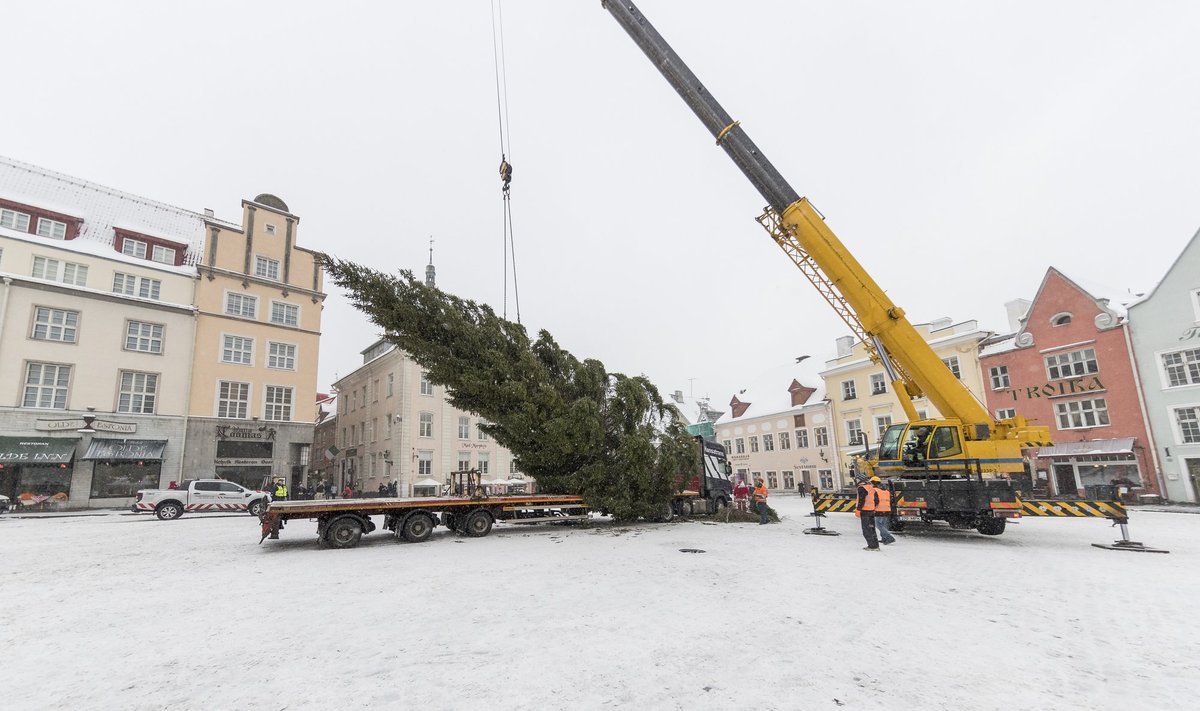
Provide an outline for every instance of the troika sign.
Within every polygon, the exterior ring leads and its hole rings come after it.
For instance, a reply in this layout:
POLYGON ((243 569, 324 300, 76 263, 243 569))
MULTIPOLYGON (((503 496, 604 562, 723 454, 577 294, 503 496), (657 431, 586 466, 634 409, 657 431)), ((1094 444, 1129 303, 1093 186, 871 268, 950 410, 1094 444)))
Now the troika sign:
POLYGON ((1100 391, 1106 389, 1097 375, 1089 378, 1077 378, 1038 385, 1013 388, 1009 393, 1015 401, 1022 398, 1033 399, 1056 397, 1100 391))

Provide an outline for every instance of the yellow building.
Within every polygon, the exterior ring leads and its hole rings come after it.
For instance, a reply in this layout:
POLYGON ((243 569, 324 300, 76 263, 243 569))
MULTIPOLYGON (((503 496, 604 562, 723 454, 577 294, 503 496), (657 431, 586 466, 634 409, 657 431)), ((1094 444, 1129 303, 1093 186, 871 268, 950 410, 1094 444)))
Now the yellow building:
MULTIPOLYGON (((821 373, 832 406, 833 434, 838 466, 838 486, 850 486, 849 466, 852 456, 876 445, 883 430, 893 423, 904 421, 904 413, 894 393, 890 389, 882 366, 870 360, 862 343, 850 336, 837 339, 837 357, 826 362, 826 368, 821 373)), ((913 324, 917 330, 976 398, 983 402, 983 380, 979 360, 980 343, 993 334, 979 329, 976 321, 954 323, 947 317, 925 324, 913 324)), ((938 417, 942 414, 924 397, 913 402, 919 418, 938 417)))

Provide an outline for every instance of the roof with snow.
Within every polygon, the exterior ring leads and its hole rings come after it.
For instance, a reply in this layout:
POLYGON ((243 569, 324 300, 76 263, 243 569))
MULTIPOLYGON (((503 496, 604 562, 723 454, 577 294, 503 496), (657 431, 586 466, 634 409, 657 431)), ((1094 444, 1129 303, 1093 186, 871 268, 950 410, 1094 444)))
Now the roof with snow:
POLYGON ((823 379, 819 375, 820 361, 810 357, 801 357, 799 361, 777 366, 762 373, 753 380, 750 386, 733 395, 740 403, 748 403, 748 407, 735 417, 733 407, 718 419, 717 424, 722 425, 738 421, 790 412, 796 412, 820 403, 827 398, 823 379), (793 383, 815 389, 805 403, 793 407, 790 388, 793 383))
POLYGON ((223 222, 196 212, 124 192, 9 158, 0 156, 0 197, 16 202, 83 219, 80 235, 69 245, 82 251, 95 252, 86 246, 97 245, 109 248, 102 253, 111 254, 114 243, 114 228, 119 228, 188 245, 183 264, 194 265, 200 262, 203 249, 206 220, 240 231, 240 225, 223 222))

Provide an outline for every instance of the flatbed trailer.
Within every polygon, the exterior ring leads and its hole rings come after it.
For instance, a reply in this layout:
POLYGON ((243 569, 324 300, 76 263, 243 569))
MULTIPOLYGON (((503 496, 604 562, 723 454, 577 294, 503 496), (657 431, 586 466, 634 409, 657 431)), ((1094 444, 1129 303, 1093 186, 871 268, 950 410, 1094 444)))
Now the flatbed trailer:
POLYGON ((334 548, 349 548, 357 545, 364 534, 374 531, 377 527, 372 518, 382 516, 383 529, 392 532, 398 539, 414 543, 427 541, 438 524, 469 537, 485 537, 497 521, 515 524, 534 524, 588 519, 588 508, 579 495, 537 494, 487 497, 469 496, 311 500, 273 502, 261 517, 261 541, 269 538, 276 539, 289 520, 316 520, 318 540, 334 548))

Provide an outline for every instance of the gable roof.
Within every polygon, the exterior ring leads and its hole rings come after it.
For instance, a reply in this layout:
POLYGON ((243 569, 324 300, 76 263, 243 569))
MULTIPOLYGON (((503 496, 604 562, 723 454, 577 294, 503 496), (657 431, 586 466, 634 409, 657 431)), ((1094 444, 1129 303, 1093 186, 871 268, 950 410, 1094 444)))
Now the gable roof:
POLYGON ((728 424, 732 422, 796 411, 821 403, 826 397, 824 382, 818 374, 820 362, 815 359, 805 356, 795 361, 768 369, 755 377, 750 386, 733 395, 731 399, 731 409, 717 420, 717 425, 728 424), (811 393, 804 403, 792 406, 792 391, 798 387, 812 389, 811 393), (746 407, 734 406, 735 401, 746 407))

